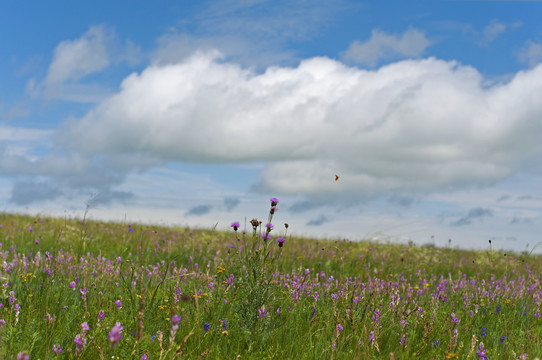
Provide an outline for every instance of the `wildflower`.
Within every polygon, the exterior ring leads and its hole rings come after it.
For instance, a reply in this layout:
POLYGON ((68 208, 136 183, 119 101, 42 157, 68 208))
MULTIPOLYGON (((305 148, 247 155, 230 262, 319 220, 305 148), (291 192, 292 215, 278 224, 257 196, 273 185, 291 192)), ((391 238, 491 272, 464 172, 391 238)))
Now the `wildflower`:
POLYGON ((454 349, 457 344, 458 334, 458 329, 456 329, 458 328, 454 329, 452 338, 451 340, 452 346, 454 349))
POLYGON ((222 336, 223 335, 227 336, 229 334, 227 330, 225 330, 222 332, 222 336))
POLYGON ((140 359, 141 360, 148 360, 149 359, 147 355, 145 354, 143 354, 140 359))
POLYGON ((334 351, 335 349, 337 344, 335 343, 337 342, 332 342, 331 346, 334 351))
POLYGON ((228 324, 225 319, 220 320, 222 321, 222 325, 224 330, 226 330, 228 328, 228 324))
POLYGON ((105 316, 105 312, 102 310, 101 309, 98 313, 98 322, 102 321, 105 316))
POLYGON ((273 224, 269 223, 267 225, 266 223, 267 232, 269 232, 274 228, 273 224))
POLYGON ((378 309, 376 309, 372 318, 372 321, 376 323, 377 322, 379 321, 380 314, 380 310, 378 309))
POLYGON ((401 340, 400 338, 399 344, 404 347, 406 345, 407 335, 408 334, 404 334, 403 336, 402 334, 401 340))
POLYGON ((486 335, 486 327, 482 327, 482 332, 481 337, 485 337, 486 335))
POLYGON ((210 328, 210 324, 209 322, 205 322, 203 326, 203 330, 206 332, 208 332, 210 328))
POLYGON ((69 283, 69 287, 75 291, 76 283, 73 281, 72 281, 69 283))
POLYGON ((63 349, 59 346, 61 345, 54 344, 52 348, 53 352, 55 352, 57 354, 61 354, 61 353, 63 349))
POLYGON ((172 328, 171 326, 170 335, 170 344, 173 344, 175 337, 176 334, 178 330, 180 321, 181 321, 181 316, 177 315, 174 315, 171 320, 172 328))
POLYGON ((344 330, 343 326, 341 324, 337 324, 336 328, 339 333, 344 330))
POLYGON ((272 207, 276 206, 279 202, 280 201, 276 198, 271 198, 270 201, 271 201, 271 205, 272 207))
POLYGON ((372 344, 375 340, 375 338, 374 331, 371 331, 369 335, 369 343, 372 344))
POLYGON ((451 313, 451 320, 456 326, 459 322, 459 321, 458 317, 454 314, 456 313, 451 313))
POLYGON ((446 355, 446 359, 453 359, 458 358, 458 355, 455 353, 450 353, 446 355))
POLYGON ((122 302, 119 300, 117 300, 116 299, 115 304, 119 310, 122 306, 122 302))
POLYGON ((45 317, 45 321, 47 321, 49 323, 53 321, 55 319, 48 313, 46 313, 45 317))
POLYGON ((173 318, 172 316, 171 321, 172 325, 178 325, 181 320, 182 319, 180 315, 173 315, 173 318))
POLYGON ((261 235, 264 240, 270 240, 271 238, 270 234, 266 232, 267 233, 264 233, 261 235))
POLYGON ((231 228, 232 227, 234 231, 237 231, 240 226, 240 223, 238 222, 234 222, 231 224, 231 228))
POLYGON ((266 315, 265 304, 260 308, 258 310, 258 316, 260 319, 261 321, 265 316, 266 318, 266 315))
POLYGON ((120 322, 117 322, 112 328, 109 334, 109 339, 112 345, 116 346, 121 339, 122 337, 122 332, 123 328, 120 322))
POLYGON ((81 325, 82 331, 82 333, 85 333, 89 331, 90 329, 90 328, 87 322, 83 322, 81 325))
POLYGON ((505 339, 505 335, 503 333, 502 337, 501 337, 499 342, 502 343, 503 343, 505 339))
POLYGON ((476 353, 479 359, 482 359, 487 360, 486 351, 483 342, 481 342, 478 349, 476 353))
POLYGON ((286 240, 282 237, 280 237, 276 240, 277 242, 279 247, 282 247, 284 245, 285 241, 286 240))
POLYGON ((33 227, 31 225, 29 228, 28 226, 28 231, 31 232, 33 231, 33 227))
POLYGON ((501 305, 498 305, 496 308, 496 314, 498 315, 500 313, 501 309, 501 305))
POLYGON ((255 218, 250 221, 250 222, 253 227, 253 228, 255 231, 260 224, 259 220, 258 220, 255 218))
POLYGON ((25 352, 19 352, 17 356, 17 360, 30 360, 30 356, 25 352))
POLYGON ((84 334, 77 334, 74 339, 74 341, 76 344, 76 352, 77 354, 84 350, 85 347, 87 343, 87 340, 84 334))

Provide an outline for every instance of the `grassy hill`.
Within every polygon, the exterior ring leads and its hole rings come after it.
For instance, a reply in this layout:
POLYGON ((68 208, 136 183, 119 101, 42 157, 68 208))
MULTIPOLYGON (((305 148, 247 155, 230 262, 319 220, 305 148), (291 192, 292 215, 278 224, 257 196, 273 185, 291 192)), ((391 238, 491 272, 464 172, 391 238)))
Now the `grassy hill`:
POLYGON ((255 228, 226 232, 208 230, 47 218, 0 214, 0 358, 61 359, 167 359, 432 359, 501 359, 532 358, 542 353, 542 323, 540 308, 542 301, 542 257, 528 254, 505 253, 498 251, 476 251, 366 242, 331 241, 289 237, 283 224, 267 228, 265 221, 255 228), (280 247, 278 237, 285 239, 280 247))

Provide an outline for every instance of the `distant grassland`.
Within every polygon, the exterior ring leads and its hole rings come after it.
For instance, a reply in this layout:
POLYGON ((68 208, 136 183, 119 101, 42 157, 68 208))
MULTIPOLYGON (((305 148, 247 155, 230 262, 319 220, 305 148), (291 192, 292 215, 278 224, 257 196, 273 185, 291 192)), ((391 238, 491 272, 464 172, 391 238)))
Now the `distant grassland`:
POLYGON ((542 289, 542 256, 494 251, 473 251, 392 244, 305 239, 288 236, 283 223, 267 228, 265 221, 255 229, 249 224, 245 235, 242 227, 228 232, 194 229, 45 218, 0 214, 0 359, 391 359, 533 359, 542 353, 542 289), (283 247, 278 246, 278 237, 285 238, 283 247))

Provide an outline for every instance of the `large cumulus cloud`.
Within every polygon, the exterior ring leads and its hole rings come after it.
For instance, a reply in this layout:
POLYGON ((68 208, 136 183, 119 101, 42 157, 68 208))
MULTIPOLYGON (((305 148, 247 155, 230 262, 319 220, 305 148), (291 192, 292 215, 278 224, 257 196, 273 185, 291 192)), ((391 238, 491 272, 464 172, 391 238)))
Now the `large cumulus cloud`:
POLYGON ((282 194, 300 194, 324 200, 330 197, 348 199, 402 192, 427 192, 497 182, 516 172, 531 171, 533 162, 542 154, 542 66, 518 73, 511 81, 487 86, 484 78, 475 68, 433 58, 397 62, 371 71, 348 66, 330 58, 313 58, 302 61, 297 67, 270 67, 260 73, 223 60, 216 52, 200 52, 176 64, 150 66, 140 73, 134 73, 124 80, 118 93, 104 101, 83 117, 66 124, 62 142, 70 148, 93 154, 139 154, 166 162, 235 163, 258 161, 268 162, 255 188, 282 194), (333 182, 335 172, 341 175, 337 183, 333 182))

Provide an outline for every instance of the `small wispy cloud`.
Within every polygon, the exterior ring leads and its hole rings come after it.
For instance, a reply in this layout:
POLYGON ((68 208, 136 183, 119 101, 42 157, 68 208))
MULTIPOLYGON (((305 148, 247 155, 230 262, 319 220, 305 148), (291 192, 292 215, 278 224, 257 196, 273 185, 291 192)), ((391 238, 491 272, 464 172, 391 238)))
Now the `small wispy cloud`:
POLYGON ((61 83, 68 80, 77 80, 85 76, 102 70, 110 64, 110 62, 106 44, 108 33, 107 29, 103 26, 92 26, 83 36, 75 40, 67 40, 60 43, 55 49, 53 58, 48 71, 46 79, 48 85, 61 83))
POLYGON ((241 199, 229 197, 225 197, 223 201, 224 206, 228 212, 229 211, 234 210, 239 204, 241 199))
POLYGON ((425 35, 423 31, 414 28, 410 28, 401 34, 389 34, 377 29, 373 30, 370 37, 367 41, 363 42, 357 40, 351 43, 348 49, 342 54, 342 58, 346 61, 372 66, 376 66, 381 60, 394 60, 402 58, 413 58, 421 56, 424 52, 432 43, 425 35))
POLYGON ((527 41, 522 48, 518 53, 517 57, 519 62, 526 64, 532 67, 542 63, 542 42, 527 41))
POLYGON ((212 206, 210 205, 199 205, 189 209, 186 213, 185 216, 199 216, 207 214, 212 210, 212 206))
POLYGON ((306 226, 320 226, 329 221, 327 217, 323 215, 320 215, 318 218, 314 219, 311 220, 306 223, 306 226))
POLYGON ((481 39, 479 41, 480 44, 486 46, 490 44, 507 31, 519 28, 524 24, 520 21, 509 23, 503 22, 497 19, 492 19, 489 24, 485 27, 480 35, 481 39))
POLYGON ((475 220, 480 220, 484 218, 493 216, 493 214, 492 210, 478 207, 479 208, 474 208, 470 210, 466 216, 462 217, 456 221, 451 223, 451 225, 456 226, 461 226, 470 225, 475 220))

